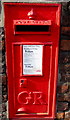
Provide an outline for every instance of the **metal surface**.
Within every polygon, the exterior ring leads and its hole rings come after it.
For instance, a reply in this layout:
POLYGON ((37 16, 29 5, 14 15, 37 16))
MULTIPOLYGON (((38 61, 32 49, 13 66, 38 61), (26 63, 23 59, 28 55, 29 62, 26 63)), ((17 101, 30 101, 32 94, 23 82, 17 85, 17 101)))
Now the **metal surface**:
POLYGON ((58 71, 58 47, 59 43, 60 23, 60 13, 61 5, 59 4, 51 4, 27 3, 4 3, 5 17, 5 21, 6 49, 6 59, 7 63, 8 83, 9 88, 8 90, 9 98, 8 96, 9 102, 9 118, 13 119, 17 118, 21 119, 22 118, 29 118, 33 120, 34 118, 39 119, 41 118, 46 119, 44 118, 49 119, 51 120, 55 118, 55 114, 56 94, 56 84, 58 71), (32 74, 31 72, 32 69, 32 74))

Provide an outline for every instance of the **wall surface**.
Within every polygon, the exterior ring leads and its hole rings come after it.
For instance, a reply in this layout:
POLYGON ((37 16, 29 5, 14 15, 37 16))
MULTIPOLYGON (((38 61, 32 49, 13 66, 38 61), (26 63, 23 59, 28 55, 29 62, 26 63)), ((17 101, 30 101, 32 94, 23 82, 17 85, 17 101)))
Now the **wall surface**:
MULTIPOLYGON (((56 120, 70 120, 70 2, 63 2, 61 3, 62 5, 61 22, 61 35, 60 40, 59 57, 59 71, 58 75, 57 92, 57 101, 56 116, 56 120)), ((2 102, 1 99, 0 100, 0 118, 3 120, 5 117, 5 120, 6 120, 7 116, 7 105, 8 97, 7 88, 8 90, 7 82, 8 80, 6 74, 6 65, 5 56, 6 58, 5 51, 5 39, 4 28, 2 23, 1 21, 2 26, 1 24, 0 31, 0 91, 2 91, 2 95, 1 96, 1 92, 0 95, 0 99, 1 97, 2 96, 2 102), (1 87, 2 85, 2 89, 1 87)), ((8 0, 6 1, 11 1, 11 0, 8 0)), ((16 2, 18 0, 15 0, 16 2)), ((41 0, 42 2, 44 1, 42 0, 41 0)), ((5 1, 7 0, 5 0, 3 0, 5 1)), ((13 2, 14 0, 13 0, 12 1, 13 2)), ((30 0, 29 1, 30 3, 30 0)))

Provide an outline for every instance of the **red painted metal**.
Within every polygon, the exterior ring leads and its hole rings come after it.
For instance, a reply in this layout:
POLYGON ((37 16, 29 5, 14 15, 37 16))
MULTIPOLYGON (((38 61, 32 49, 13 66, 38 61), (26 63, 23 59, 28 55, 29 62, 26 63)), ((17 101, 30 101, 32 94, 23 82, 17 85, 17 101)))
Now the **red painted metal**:
MULTIPOLYGON (((6 45, 6 58, 7 64, 8 84, 8 90, 9 110, 9 118, 12 120, 24 118, 28 119, 29 118, 32 120, 35 118, 39 120, 40 118, 50 120, 48 119, 52 120, 55 118, 55 114, 56 94, 56 85, 58 70, 58 52, 60 28, 60 13, 61 5, 59 4, 54 4, 26 3, 4 3, 5 19, 5 25, 6 45), (35 44, 36 47, 41 47, 42 51, 42 58, 41 65, 42 63, 42 68, 41 74, 34 74, 36 73, 28 74, 24 74, 23 67, 24 62, 23 57, 24 59, 23 53, 24 55, 23 47, 26 45, 31 45, 32 48, 35 44)), ((38 73, 41 70, 37 70, 38 73)))

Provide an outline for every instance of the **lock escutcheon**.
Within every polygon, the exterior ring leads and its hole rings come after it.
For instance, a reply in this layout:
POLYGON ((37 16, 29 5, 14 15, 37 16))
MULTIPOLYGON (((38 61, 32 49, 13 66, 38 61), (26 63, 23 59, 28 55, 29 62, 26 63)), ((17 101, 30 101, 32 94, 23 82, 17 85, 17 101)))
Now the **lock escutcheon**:
POLYGON ((22 88, 27 86, 27 80, 25 79, 20 79, 20 87, 22 87, 22 88))

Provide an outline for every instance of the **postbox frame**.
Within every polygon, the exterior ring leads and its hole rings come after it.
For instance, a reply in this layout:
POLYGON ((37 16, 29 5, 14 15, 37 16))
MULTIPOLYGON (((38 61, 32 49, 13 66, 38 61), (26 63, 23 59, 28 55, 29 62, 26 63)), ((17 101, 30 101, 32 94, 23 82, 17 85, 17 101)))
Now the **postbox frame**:
MULTIPOLYGON (((58 71, 57 73, 58 69, 58 66, 57 68, 58 64, 58 46, 56 49, 56 54, 55 52, 56 56, 56 60, 55 58, 56 61, 55 66, 54 70, 55 69, 54 83, 53 98, 54 100, 53 101, 52 112, 53 110, 52 115, 53 116, 38 115, 35 116, 35 115, 30 116, 31 120, 33 118, 39 119, 37 118, 45 118, 50 119, 48 118, 53 119, 55 118, 54 111, 55 113, 55 102, 54 102, 56 98, 56 90, 55 92, 56 88, 56 82, 58 71)), ((8 82, 9 89, 8 90, 9 97, 8 95, 9 105, 9 116, 11 119, 15 118, 13 119, 17 118, 21 118, 19 117, 23 118, 25 116, 21 115, 22 116, 18 115, 14 115, 13 109, 11 108, 15 108, 13 107, 15 106, 10 104, 13 103, 13 99, 11 99, 12 97, 13 96, 9 93, 12 93, 12 89, 10 88, 11 86, 10 87, 11 83, 11 75, 10 77, 11 73, 9 73, 9 69, 7 69, 8 77, 9 81, 8 82)), ((29 6, 29 5, 32 6, 30 5, 43 6, 48 6, 49 7, 51 5, 53 8, 53 6, 58 7, 58 11, 59 15, 57 15, 57 23, 59 26, 60 29, 60 15, 61 5, 59 4, 44 4, 42 3, 43 4, 37 3, 4 3, 5 10, 6 10, 6 7, 10 5, 17 5, 15 6, 19 5, 23 5, 26 6, 24 5, 29 6)), ((13 70, 12 68, 13 75, 14 77, 14 55, 13 57, 14 53, 13 55, 14 51, 13 52, 14 48, 14 45, 25 45, 23 44, 28 45, 30 44, 31 45, 37 44, 35 45, 39 44, 37 45, 43 45, 46 43, 40 42, 32 42, 34 43, 30 42, 24 42, 26 43, 22 42, 15 42, 13 41, 12 43, 12 40, 10 44, 12 45, 11 49, 12 47, 12 54, 11 59, 12 57, 12 64, 13 62, 12 66, 13 70)), ((7 37, 8 34, 6 30, 6 53, 7 57, 6 59, 7 63, 6 61, 7 67, 8 68, 10 64, 9 59, 8 53, 7 53, 9 49, 7 43, 8 45, 9 41, 7 41, 8 39, 8 35, 7 37)), ((34 32, 29 33, 28 32, 24 33, 25 34, 36 34, 38 33, 36 32, 32 33, 34 32)), ((5 22, 5 29, 8 29, 8 27, 6 23, 6 20, 5 22)), ((52 45, 53 45, 52 42, 48 42, 45 44, 52 45)), ((13 32, 13 35, 14 33, 16 37, 17 34, 20 34, 18 33, 15 34, 15 32, 13 32)), ((14 83, 14 81, 12 82, 13 88, 15 87, 13 83, 14 83)), ((28 115, 24 118, 29 118, 29 115, 28 115)), ((50 94, 50 89, 49 91, 48 98, 50 94)), ((20 35, 22 35, 23 34, 21 31, 20 35)), ((7 15, 6 11, 5 11, 5 15, 7 15)), ((43 33, 41 32, 37 34, 41 34, 43 33)), ((58 35, 60 32, 61 31, 58 31, 58 35)), ((46 34, 46 32, 45 32, 42 34, 46 34)), ((50 108, 48 107, 48 112, 50 108)), ((49 102, 48 101, 48 106, 49 106, 49 102)), ((21 68, 21 72, 22 74, 22 70, 21 68)), ((59 35, 58 38, 59 40, 59 35)), ((49 86, 50 88, 50 83, 49 86)), ((14 30, 14 26, 13 29, 14 30)), ((49 34, 48 32, 47 34, 49 34)), ((25 74, 24 76, 26 76, 25 74)), ((49 101, 51 100, 47 100, 49 101)))

